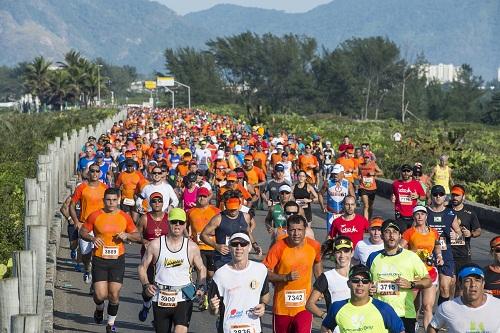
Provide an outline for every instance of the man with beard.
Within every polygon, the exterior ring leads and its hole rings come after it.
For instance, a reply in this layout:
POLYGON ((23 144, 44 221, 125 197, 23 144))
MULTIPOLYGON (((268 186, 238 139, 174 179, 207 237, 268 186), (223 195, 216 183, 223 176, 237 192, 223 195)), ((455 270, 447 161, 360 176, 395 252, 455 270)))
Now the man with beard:
POLYGON ((417 254, 409 250, 404 249, 399 246, 401 235, 399 225, 394 222, 395 221, 390 219, 383 222, 381 229, 384 245, 384 249, 370 254, 367 261, 367 267, 369 267, 376 287, 373 290, 376 299, 382 300, 392 306, 397 314, 403 322, 406 333, 415 333, 416 313, 414 305, 414 296, 413 289, 422 289, 429 288, 432 283, 426 267, 417 254))

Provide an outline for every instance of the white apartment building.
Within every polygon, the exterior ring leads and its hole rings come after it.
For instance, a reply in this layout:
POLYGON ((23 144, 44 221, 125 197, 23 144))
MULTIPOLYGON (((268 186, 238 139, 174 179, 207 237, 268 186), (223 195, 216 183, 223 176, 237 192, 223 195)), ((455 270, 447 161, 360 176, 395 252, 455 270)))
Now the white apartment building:
MULTIPOLYGON (((460 67, 456 67, 452 64, 443 64, 441 63, 436 65, 430 65, 426 66, 424 72, 426 76, 428 82, 432 81, 432 80, 436 79, 442 83, 451 82, 457 79, 458 71, 460 67)), ((500 68, 499 70, 499 80, 500 78, 500 68)))

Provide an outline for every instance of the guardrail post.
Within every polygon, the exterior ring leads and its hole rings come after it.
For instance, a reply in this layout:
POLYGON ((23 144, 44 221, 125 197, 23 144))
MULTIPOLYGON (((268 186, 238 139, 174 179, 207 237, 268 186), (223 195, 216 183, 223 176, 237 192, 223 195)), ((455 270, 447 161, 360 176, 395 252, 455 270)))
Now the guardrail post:
MULTIPOLYGON (((25 178, 24 184, 25 202, 25 209, 24 230, 24 234, 26 234, 28 225, 36 225, 40 224, 40 205, 39 194, 40 190, 36 179, 32 178, 25 178)), ((25 248, 27 248, 27 240, 25 237, 25 248)))
POLYGON ((17 315, 11 316, 11 333, 42 333, 41 324, 41 316, 34 314, 21 314, 17 315))
POLYGON ((7 333, 11 332, 11 316, 19 314, 19 293, 18 278, 8 278, 6 279, 0 280, 0 333, 7 333))
POLYGON ((26 237, 28 246, 27 249, 35 252, 36 256, 36 262, 37 264, 36 269, 37 283, 38 293, 36 299, 36 305, 37 303, 36 312, 38 314, 44 314, 45 285, 46 277, 46 272, 47 240, 47 226, 43 225, 33 225, 28 227, 27 234, 24 236, 26 237))
POLYGON ((49 210, 50 202, 49 189, 50 173, 47 169, 50 165, 50 159, 49 155, 39 155, 37 165, 38 168, 37 173, 37 180, 39 184, 40 190, 40 197, 39 195, 40 203, 40 224, 49 227, 49 210))
POLYGON ((25 314, 36 314, 37 306, 38 287, 37 280, 37 262, 36 253, 33 251, 15 251, 13 254, 13 276, 18 278, 20 313, 25 314))

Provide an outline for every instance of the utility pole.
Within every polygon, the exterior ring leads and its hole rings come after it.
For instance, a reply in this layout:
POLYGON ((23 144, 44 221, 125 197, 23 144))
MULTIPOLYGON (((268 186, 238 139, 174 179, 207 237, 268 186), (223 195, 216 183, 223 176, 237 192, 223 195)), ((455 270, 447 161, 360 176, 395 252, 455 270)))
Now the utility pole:
POLYGON ((179 82, 177 81, 173 81, 176 83, 182 86, 187 88, 188 90, 188 108, 191 109, 191 101, 190 90, 190 86, 187 85, 179 82))

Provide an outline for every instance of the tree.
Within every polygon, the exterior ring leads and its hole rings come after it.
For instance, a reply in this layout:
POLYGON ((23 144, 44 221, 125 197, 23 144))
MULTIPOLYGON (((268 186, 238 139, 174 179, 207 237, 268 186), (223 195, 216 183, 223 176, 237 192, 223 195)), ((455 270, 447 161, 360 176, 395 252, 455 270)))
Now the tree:
POLYGON ((24 83, 27 91, 33 95, 38 97, 43 105, 47 104, 49 95, 50 87, 50 67, 52 63, 46 60, 43 56, 39 56, 34 59, 31 63, 26 66, 26 70, 24 74, 24 83))
POLYGON ((48 102, 53 105, 61 111, 63 110, 64 105, 64 101, 67 95, 68 83, 68 77, 69 75, 67 71, 59 69, 61 70, 56 70, 51 73, 50 78, 50 92, 48 102))
POLYGON ((500 124, 500 91, 498 91, 491 96, 491 99, 487 105, 487 109, 485 113, 482 117, 481 120, 485 123, 489 124, 494 125, 500 124))

